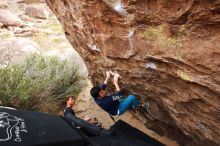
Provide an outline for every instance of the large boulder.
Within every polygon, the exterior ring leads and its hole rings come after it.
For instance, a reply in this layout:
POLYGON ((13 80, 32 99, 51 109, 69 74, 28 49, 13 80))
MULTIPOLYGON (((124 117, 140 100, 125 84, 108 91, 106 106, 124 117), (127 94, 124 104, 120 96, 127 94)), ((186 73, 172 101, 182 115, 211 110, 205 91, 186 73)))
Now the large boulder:
POLYGON ((26 55, 36 53, 40 53, 40 47, 34 42, 28 39, 22 38, 12 38, 7 40, 1 39, 0 42, 0 66, 4 66, 8 64, 20 63, 18 62, 22 60, 26 55))
POLYGON ((122 87, 126 88, 131 93, 136 95, 141 102, 149 101, 150 105, 149 115, 146 115, 146 126, 163 135, 173 138, 181 145, 189 146, 194 145, 210 145, 215 146, 220 145, 220 42, 220 25, 219 0, 214 0, 210 1, 204 0, 197 1, 193 0, 177 0, 179 1, 161 0, 143 1, 129 0, 124 1, 118 0, 56 0, 45 0, 60 21, 64 28, 66 36, 85 62, 94 85, 104 80, 105 71, 110 70, 119 72, 122 76, 122 87))
POLYGON ((27 8, 26 6, 25 13, 25 14, 31 17, 39 18, 44 19, 48 18, 49 13, 46 11, 47 10, 41 7, 32 6, 28 6, 27 8))
POLYGON ((19 0, 16 2, 21 3, 29 3, 27 4, 32 3, 45 3, 45 0, 19 0))
POLYGON ((0 23, 4 24, 6 26, 10 26, 21 27, 23 24, 22 20, 17 16, 9 11, 7 10, 0 9, 0 23))
POLYGON ((6 1, 2 0, 0 2, 0 9, 3 9, 8 8, 8 3, 6 1))
POLYGON ((18 28, 14 30, 14 33, 16 37, 29 37, 33 36, 37 33, 40 32, 40 29, 39 29, 32 27, 28 27, 24 28, 18 28))

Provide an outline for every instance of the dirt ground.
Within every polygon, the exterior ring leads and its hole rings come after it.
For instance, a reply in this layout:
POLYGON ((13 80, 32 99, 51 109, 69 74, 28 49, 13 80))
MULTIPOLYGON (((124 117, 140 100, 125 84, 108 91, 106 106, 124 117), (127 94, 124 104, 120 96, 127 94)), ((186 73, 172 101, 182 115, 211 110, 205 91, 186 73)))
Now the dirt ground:
MULTIPOLYGON (((76 104, 74 108, 74 110, 76 113, 76 115, 82 118, 84 118, 87 116, 96 117, 100 123, 101 123, 104 128, 109 128, 112 124, 113 126, 114 122, 109 116, 109 115, 96 105, 96 104, 90 95, 89 92, 92 86, 91 82, 88 79, 87 81, 87 85, 77 98, 76 100, 76 104)), ((178 146, 178 144, 174 141, 164 136, 161 136, 157 134, 153 131, 149 129, 148 130, 144 124, 144 119, 139 119, 134 115, 130 112, 126 112, 126 113, 122 115, 119 117, 115 117, 115 119, 116 121, 120 119, 128 123, 132 126, 135 127, 148 135, 169 146, 178 146)))

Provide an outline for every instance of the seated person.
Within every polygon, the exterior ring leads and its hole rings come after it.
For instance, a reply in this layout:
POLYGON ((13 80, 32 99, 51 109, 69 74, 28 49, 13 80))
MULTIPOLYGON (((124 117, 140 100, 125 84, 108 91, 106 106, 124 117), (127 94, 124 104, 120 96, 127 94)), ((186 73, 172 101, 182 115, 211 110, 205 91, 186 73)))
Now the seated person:
POLYGON ((134 107, 134 108, 136 112, 139 107, 139 103, 134 95, 130 95, 123 99, 124 95, 121 91, 118 82, 119 75, 115 73, 106 72, 106 78, 103 84, 97 85, 99 86, 94 86, 90 91, 91 96, 92 96, 97 104, 104 110, 111 115, 122 115, 128 109, 134 107), (115 75, 114 76, 113 82, 116 89, 116 91, 114 94, 108 95, 106 91, 107 84, 111 74, 115 75))
POLYGON ((75 104, 75 101, 73 96, 67 96, 66 99, 66 107, 64 109, 64 118, 68 113, 74 115, 75 117, 75 113, 72 108, 75 104))
POLYGON ((85 133, 91 136, 91 135, 95 136, 104 135, 111 135, 111 133, 110 131, 99 127, 86 121, 79 118, 75 116, 75 114, 73 110, 72 109, 72 108, 75 103, 74 97, 72 96, 67 96, 66 101, 66 106, 64 110, 64 117, 67 121, 72 126, 78 129, 83 129, 80 131, 84 131, 84 133, 85 133))

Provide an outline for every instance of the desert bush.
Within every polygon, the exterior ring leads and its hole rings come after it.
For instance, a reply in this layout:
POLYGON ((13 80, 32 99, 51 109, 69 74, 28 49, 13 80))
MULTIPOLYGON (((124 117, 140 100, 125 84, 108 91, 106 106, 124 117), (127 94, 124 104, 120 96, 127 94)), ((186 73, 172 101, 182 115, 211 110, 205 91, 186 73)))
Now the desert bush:
POLYGON ((55 56, 49 57, 44 56, 40 55, 30 55, 18 64, 9 65, 0 69, 0 99, 3 105, 18 108, 41 111, 50 112, 54 112, 58 110, 59 104, 64 100, 65 96, 70 94, 76 96, 81 91, 80 80, 82 78, 79 74, 75 66, 68 60, 62 60, 55 56))

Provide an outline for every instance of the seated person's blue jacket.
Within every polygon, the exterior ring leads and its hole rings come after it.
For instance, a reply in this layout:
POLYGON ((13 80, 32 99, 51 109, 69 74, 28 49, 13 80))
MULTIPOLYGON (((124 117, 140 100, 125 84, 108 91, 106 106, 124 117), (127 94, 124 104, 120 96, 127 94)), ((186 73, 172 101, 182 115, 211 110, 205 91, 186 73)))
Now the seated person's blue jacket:
MULTIPOLYGON (((102 98, 103 99, 94 98, 95 101, 100 107, 111 115, 117 115, 118 109, 120 102, 121 101, 123 100, 124 94, 120 91, 117 92, 110 95, 108 95, 102 98)), ((107 87, 107 84, 100 84, 100 86, 103 90, 104 89, 107 87)))

